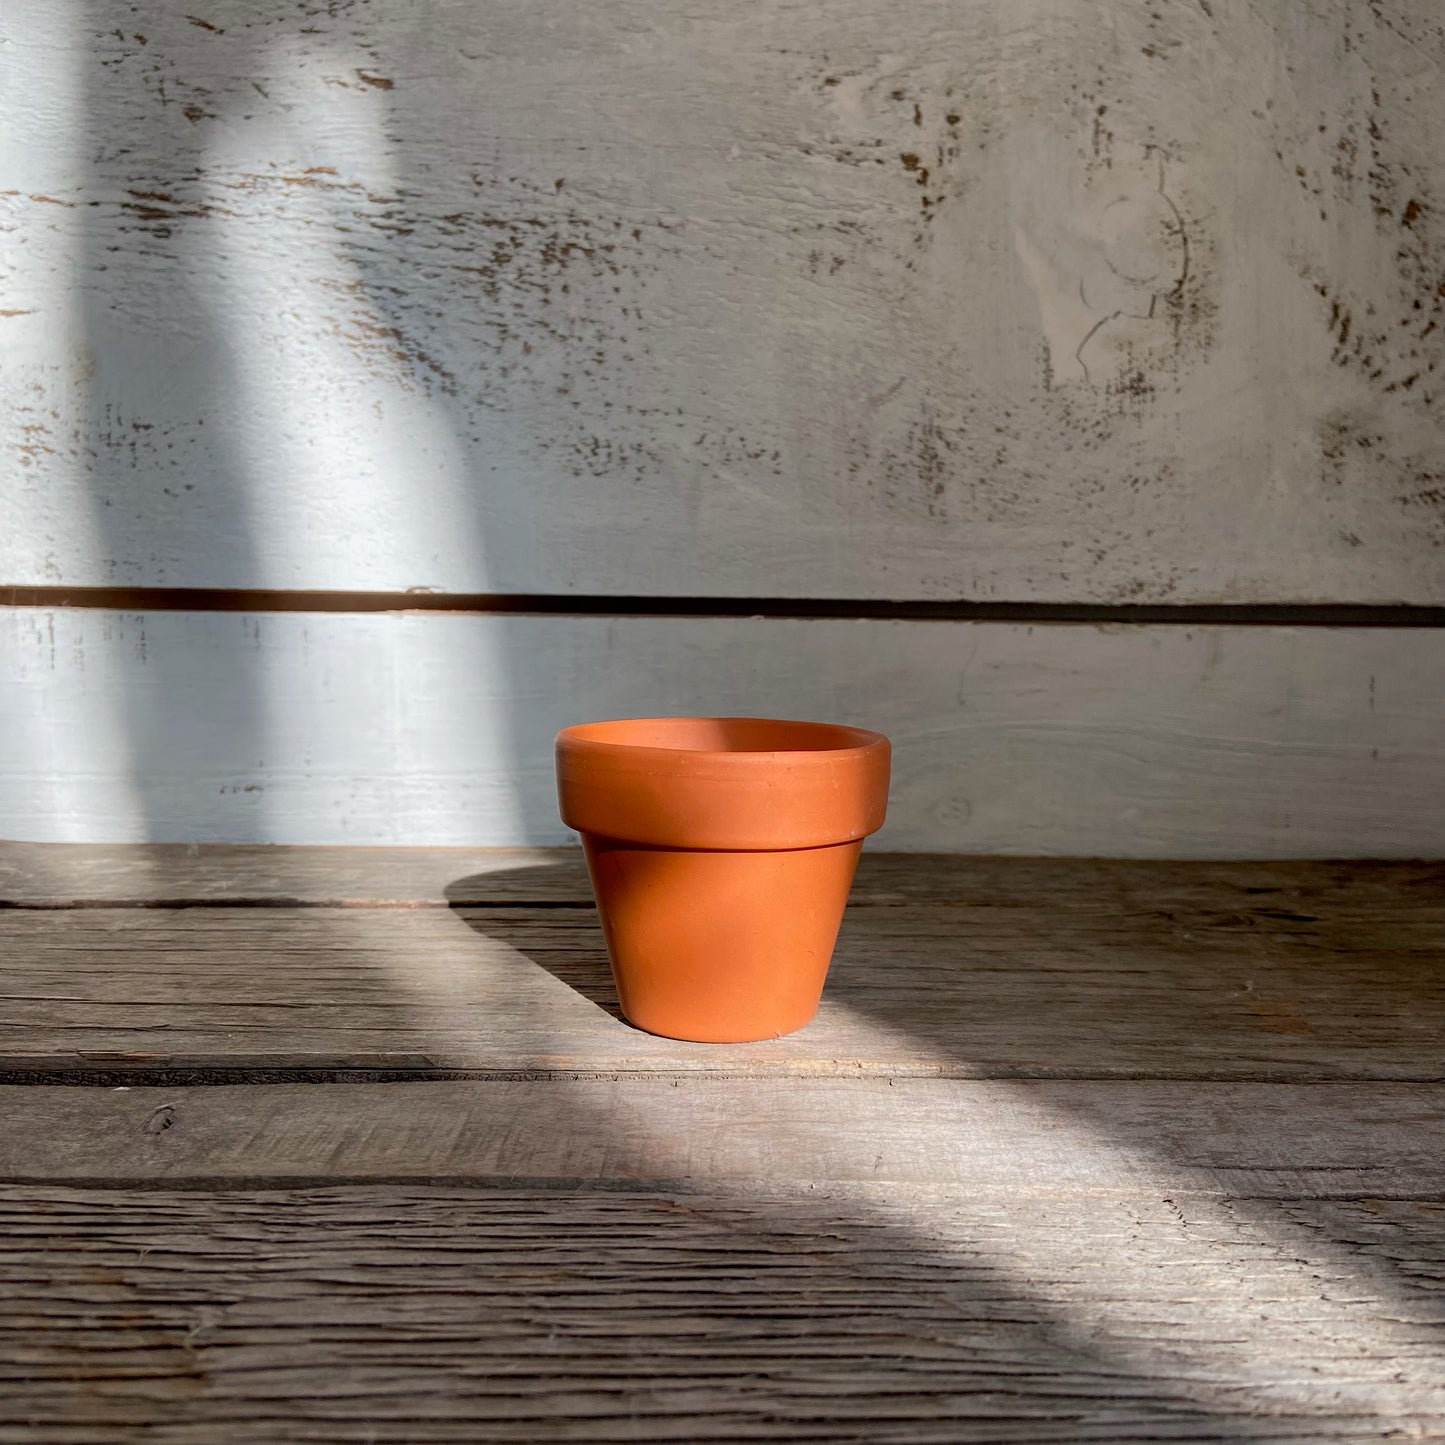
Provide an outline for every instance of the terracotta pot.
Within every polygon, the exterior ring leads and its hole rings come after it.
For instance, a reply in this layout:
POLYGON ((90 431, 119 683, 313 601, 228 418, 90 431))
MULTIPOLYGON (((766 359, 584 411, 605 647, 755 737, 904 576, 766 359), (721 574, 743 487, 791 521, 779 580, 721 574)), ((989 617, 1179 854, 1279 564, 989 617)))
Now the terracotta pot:
POLYGON ((891 746, 881 734, 844 726, 753 718, 656 718, 593 723, 567 728, 556 738, 559 797, 563 820, 581 834, 623 1012, 638 1027, 667 1037, 710 1042, 750 1041, 778 1036, 806 1025, 817 1007, 862 843, 885 819, 891 746))

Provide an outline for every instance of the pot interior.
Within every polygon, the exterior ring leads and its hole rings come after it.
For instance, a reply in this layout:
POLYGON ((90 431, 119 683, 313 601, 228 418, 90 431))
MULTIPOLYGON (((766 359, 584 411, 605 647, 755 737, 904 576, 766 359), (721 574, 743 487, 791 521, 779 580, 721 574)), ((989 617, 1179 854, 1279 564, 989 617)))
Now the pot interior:
POLYGON ((877 733, 841 725, 800 721, 739 717, 665 717, 642 719, 626 719, 585 724, 566 729, 564 736, 580 741, 614 745, 685 751, 752 753, 840 751, 864 748, 881 740, 877 733))

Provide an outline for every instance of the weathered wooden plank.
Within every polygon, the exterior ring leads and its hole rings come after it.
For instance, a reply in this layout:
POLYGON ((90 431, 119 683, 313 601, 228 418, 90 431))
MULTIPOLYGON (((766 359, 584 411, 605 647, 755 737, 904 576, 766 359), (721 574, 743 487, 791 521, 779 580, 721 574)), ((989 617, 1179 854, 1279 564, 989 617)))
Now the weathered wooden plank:
MULTIPOLYGON (((484 874, 468 871, 499 856, 439 850, 415 859, 356 850, 143 850, 130 866, 116 850, 78 850, 85 882, 208 900, 208 908, 11 908, 0 910, 0 1069, 81 1078, 280 1071, 441 1073, 686 1072, 989 1076, 1440 1079, 1445 992, 1445 902, 1441 864, 1184 864, 877 857, 859 892, 872 904, 848 911, 819 1017, 802 1033, 755 1045, 695 1045, 651 1037, 621 1022, 595 912, 577 904, 581 886, 573 859, 553 870, 548 853, 498 855, 528 866, 484 874), (295 891, 422 894, 431 907, 233 907, 225 897, 272 898, 295 891), (506 907, 438 906, 436 896, 484 897, 493 879, 506 907), (412 871, 388 891, 390 858, 412 871), (534 892, 559 907, 521 906, 534 892)), ((57 850, 11 848, 37 875, 57 850)), ((76 875, 38 880, 63 897, 76 875)))
POLYGON ((568 840, 556 811, 550 742, 559 727, 584 717, 699 712, 814 716, 875 726, 894 738, 895 775, 890 817, 878 846, 960 852, 1178 857, 1431 856, 1445 852, 1445 816, 1436 782, 1445 770, 1445 630, 1042 626, 991 624, 381 615, 112 614, 85 610, 0 611, 0 836, 63 841, 534 844, 568 840))
POLYGON ((0 1110, 9 1121, 0 1143, 0 1180, 133 1185, 431 1180, 468 1180, 480 1184, 623 1185, 675 1188, 833 1183, 946 1185, 988 1194, 1091 1189, 1197 1190, 1268 1197, 1419 1196, 1445 1190, 1445 1089, 1438 1085, 1363 1083, 1311 1085, 1063 1081, 851 1080, 693 1078, 684 1087, 666 1078, 317 1085, 297 1084, 99 1089, 38 1085, 0 1088, 0 1110))
MULTIPOLYGON (((10 907, 161 906, 196 905, 242 906, 413 907, 458 904, 590 904, 592 897, 580 848, 357 847, 225 844, 91 844, 0 841, 0 903, 10 907)), ((909 879, 917 855, 886 855, 881 867, 888 878, 909 879)), ((880 865, 870 858, 863 868, 876 873, 880 865)), ((928 869, 922 887, 936 875, 928 869)))
POLYGON ((410 7, 210 0, 204 15, 144 0, 120 24, 105 6, 9 0, 0 75, 7 489, 14 524, 0 525, 4 581, 595 591, 1134 600, 1434 600, 1444 597, 1439 414, 1445 40, 1432 6, 1387 0, 1323 0, 1303 6, 913 0, 906 32, 869 0, 717 7, 621 0, 576 9, 557 0, 435 4, 420 27, 410 7))
POLYGON ((0 1186, 0 1439, 18 1445, 231 1442, 637 1441, 1007 1442, 1264 1441, 1310 1445, 1383 1438, 1438 1439, 1444 1428, 1445 1208, 1437 1203, 1258 1201, 1179 1195, 1033 1196, 1002 1201, 898 1191, 887 1201, 835 1195, 736 1197, 504 1192, 414 1187, 136 1193, 0 1186))
MULTIPOLYGON (((491 905, 589 906, 593 900, 580 850, 572 848, 349 847, 289 845, 32 843, 0 840, 0 906, 34 908, 109 906, 252 906, 403 907, 491 905)), ((849 904, 853 907, 919 903, 1133 914, 1149 909, 1192 918, 1201 911, 1238 927, 1248 910, 1250 926, 1265 928, 1307 922, 1323 924, 1367 914, 1371 921, 1445 918, 1445 863, 1375 860, 1193 861, 1004 857, 985 855, 894 853, 867 848, 861 858, 849 904)))

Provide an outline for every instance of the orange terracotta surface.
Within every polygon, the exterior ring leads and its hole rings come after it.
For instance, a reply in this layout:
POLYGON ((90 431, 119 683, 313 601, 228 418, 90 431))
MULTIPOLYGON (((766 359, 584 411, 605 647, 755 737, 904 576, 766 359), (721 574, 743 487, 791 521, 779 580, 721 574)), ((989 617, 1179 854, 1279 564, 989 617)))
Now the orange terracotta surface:
POLYGON ((634 1024, 648 1031, 682 1039, 734 1042, 769 1038, 802 1027, 815 1013, 864 836, 883 824, 891 760, 888 740, 875 732, 827 724, 746 718, 661 718, 586 724, 564 730, 556 740, 559 798, 563 820, 581 833, 623 1011, 634 1024))

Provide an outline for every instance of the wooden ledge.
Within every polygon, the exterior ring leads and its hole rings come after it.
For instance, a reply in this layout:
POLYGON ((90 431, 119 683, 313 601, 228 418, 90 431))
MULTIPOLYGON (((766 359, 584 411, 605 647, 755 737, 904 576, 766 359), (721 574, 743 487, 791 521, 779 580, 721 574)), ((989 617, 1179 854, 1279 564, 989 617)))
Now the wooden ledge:
POLYGON ((694 1045, 648 1036, 622 1021, 579 857, 570 851, 235 848, 93 848, 8 844, 0 852, 0 946, 8 963, 0 980, 0 1080, 70 1082, 281 1081, 302 1078, 532 1077, 702 1073, 744 1076, 1436 1081, 1445 1075, 1438 1025, 1445 1002, 1445 867, 1412 863, 1189 864, 866 855, 818 1019, 799 1034, 757 1045, 694 1045))

